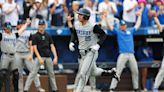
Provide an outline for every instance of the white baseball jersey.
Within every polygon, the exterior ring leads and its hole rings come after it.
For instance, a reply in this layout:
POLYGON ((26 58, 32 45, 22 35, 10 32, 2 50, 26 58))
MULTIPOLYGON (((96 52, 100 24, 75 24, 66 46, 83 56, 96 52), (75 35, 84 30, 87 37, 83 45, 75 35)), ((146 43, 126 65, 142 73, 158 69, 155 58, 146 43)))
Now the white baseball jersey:
POLYGON ((17 36, 16 38, 16 33, 6 34, 8 33, 2 33, 1 46, 1 51, 7 53, 15 53, 16 51, 16 40, 17 36))
POLYGON ((31 32, 29 31, 24 31, 19 37, 17 40, 16 45, 16 51, 19 52, 29 52, 29 38, 31 34, 31 32))
POLYGON ((93 31, 93 29, 95 25, 93 23, 87 22, 87 24, 83 25, 78 21, 75 25, 76 25, 75 28, 77 35, 79 43, 79 49, 83 49, 86 50, 90 48, 91 46, 97 44, 98 40, 99 40, 97 34, 96 35, 93 31))

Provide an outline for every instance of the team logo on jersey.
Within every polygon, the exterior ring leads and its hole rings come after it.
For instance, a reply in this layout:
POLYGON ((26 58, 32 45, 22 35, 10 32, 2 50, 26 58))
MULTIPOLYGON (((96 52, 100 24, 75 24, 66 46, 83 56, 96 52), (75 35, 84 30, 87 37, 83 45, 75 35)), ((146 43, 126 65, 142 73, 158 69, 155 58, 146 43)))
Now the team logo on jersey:
POLYGON ((42 36, 42 40, 45 40, 45 36, 42 36))

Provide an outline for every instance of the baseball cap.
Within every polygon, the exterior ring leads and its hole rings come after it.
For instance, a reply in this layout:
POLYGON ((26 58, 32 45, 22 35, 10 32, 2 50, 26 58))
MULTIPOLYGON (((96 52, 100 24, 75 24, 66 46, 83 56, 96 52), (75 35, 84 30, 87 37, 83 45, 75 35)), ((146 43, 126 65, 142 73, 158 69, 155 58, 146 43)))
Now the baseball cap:
POLYGON ((45 21, 43 20, 39 20, 39 25, 45 25, 45 21))
POLYGON ((119 24, 121 25, 125 25, 127 23, 123 20, 120 20, 119 24))
POLYGON ((5 22, 4 25, 4 27, 9 28, 11 29, 12 27, 10 22, 5 22))

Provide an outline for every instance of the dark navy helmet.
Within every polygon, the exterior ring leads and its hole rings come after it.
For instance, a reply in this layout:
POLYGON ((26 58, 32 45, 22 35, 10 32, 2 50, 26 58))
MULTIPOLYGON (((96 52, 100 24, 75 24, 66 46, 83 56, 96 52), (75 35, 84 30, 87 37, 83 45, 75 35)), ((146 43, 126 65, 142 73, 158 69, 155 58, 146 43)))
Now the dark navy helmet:
POLYGON ((45 21, 43 20, 39 20, 39 25, 45 25, 45 21))
POLYGON ((126 25, 126 22, 124 20, 120 20, 119 24, 122 25, 126 25))
POLYGON ((84 8, 80 8, 78 12, 77 13, 82 15, 87 16, 89 17, 90 15, 90 11, 89 10, 84 8))
POLYGON ((5 28, 10 28, 11 30, 12 27, 10 22, 5 22, 4 25, 5 28))

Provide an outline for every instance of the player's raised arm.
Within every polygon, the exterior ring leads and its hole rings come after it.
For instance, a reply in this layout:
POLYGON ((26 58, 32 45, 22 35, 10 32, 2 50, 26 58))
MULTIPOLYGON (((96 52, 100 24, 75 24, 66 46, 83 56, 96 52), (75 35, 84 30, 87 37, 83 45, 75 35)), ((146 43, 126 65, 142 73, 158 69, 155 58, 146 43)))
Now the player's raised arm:
POLYGON ((163 29, 160 23, 158 18, 157 18, 155 15, 154 20, 157 25, 157 27, 161 33, 163 29))
POLYGON ((137 31, 138 30, 141 24, 142 13, 143 9, 140 9, 140 10, 136 12, 137 17, 138 15, 137 21, 134 27, 137 31))
POLYGON ((71 32, 71 37, 69 45, 69 49, 72 51, 73 51, 76 49, 74 48, 75 42, 78 42, 76 31, 74 27, 73 26, 72 22, 71 21, 73 18, 70 16, 67 17, 68 26, 71 32))
POLYGON ((18 30, 18 33, 19 35, 23 33, 24 31, 28 26, 31 22, 31 20, 29 19, 27 19, 25 24, 18 30))
POLYGON ((108 27, 110 31, 113 31, 113 27, 110 23, 110 21, 107 17, 106 15, 105 18, 105 19, 108 27))

